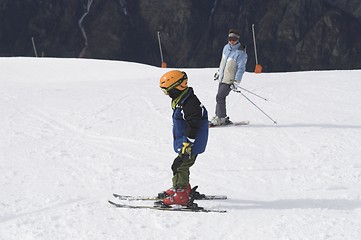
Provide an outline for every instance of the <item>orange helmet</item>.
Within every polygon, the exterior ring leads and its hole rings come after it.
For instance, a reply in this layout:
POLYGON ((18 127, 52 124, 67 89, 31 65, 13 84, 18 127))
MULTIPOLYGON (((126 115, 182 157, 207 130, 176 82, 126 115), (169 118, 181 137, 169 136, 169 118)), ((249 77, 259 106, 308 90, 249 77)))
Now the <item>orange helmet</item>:
POLYGON ((182 91, 188 88, 187 84, 188 80, 186 73, 182 71, 177 70, 173 70, 164 74, 160 79, 160 87, 167 95, 170 90, 174 89, 174 88, 179 90, 182 91))

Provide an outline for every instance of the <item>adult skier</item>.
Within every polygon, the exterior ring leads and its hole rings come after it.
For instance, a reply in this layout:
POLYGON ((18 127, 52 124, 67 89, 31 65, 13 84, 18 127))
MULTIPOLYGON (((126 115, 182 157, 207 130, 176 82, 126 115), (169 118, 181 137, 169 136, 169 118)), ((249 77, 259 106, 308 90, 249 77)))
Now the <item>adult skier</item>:
POLYGON ((215 80, 219 80, 218 91, 216 97, 216 105, 215 116, 211 119, 210 124, 213 125, 224 125, 232 123, 226 113, 226 98, 229 94, 233 86, 237 88, 241 81, 246 68, 247 58, 247 54, 244 45, 239 42, 240 34, 235 29, 230 29, 228 33, 228 43, 224 47, 222 52, 222 56, 218 71, 215 75, 215 80))
POLYGON ((205 151, 207 145, 209 124, 208 119, 208 114, 206 109, 194 93, 193 89, 187 85, 188 79, 186 72, 177 70, 173 70, 164 74, 160 79, 160 87, 164 93, 172 99, 171 104, 173 111, 172 117, 173 123, 173 146, 174 150, 178 155, 174 160, 171 169, 173 172, 172 187, 159 195, 164 196, 162 203, 166 205, 180 205, 187 206, 191 189, 189 181, 190 172, 190 168, 195 162, 197 156, 205 151))

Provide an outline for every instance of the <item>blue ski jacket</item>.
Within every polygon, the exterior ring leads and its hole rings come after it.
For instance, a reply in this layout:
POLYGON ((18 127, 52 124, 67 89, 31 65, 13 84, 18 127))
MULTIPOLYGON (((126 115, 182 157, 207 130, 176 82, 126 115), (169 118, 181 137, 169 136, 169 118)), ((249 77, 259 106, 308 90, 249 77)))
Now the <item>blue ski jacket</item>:
POLYGON ((183 142, 187 142, 187 138, 195 139, 192 148, 192 155, 203 153, 205 151, 208 139, 209 122, 208 121, 208 113, 206 109, 194 93, 192 88, 189 87, 189 89, 185 96, 181 98, 177 105, 175 106, 172 117, 173 121, 173 133, 174 141, 173 143, 174 151, 179 154, 183 146, 183 142))

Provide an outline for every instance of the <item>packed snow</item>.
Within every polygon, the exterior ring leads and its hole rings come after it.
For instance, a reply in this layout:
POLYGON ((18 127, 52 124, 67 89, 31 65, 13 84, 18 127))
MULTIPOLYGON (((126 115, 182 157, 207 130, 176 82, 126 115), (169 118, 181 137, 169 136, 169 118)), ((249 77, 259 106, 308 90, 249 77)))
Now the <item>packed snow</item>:
MULTIPOLYGON (((235 126, 211 129, 206 152, 199 156, 191 171, 191 184, 204 194, 228 195, 228 200, 208 201, 196 201, 199 205, 208 209, 226 210, 228 213, 206 213, 172 212, 143 209, 118 209, 109 204, 107 200, 114 200, 112 193, 152 196, 170 187, 172 174, 170 166, 176 156, 172 147, 172 130, 170 98, 159 90, 159 77, 169 69, 129 62, 96 60, 16 57, 0 59, 0 240, 65 240, 166 239, 305 240, 357 240, 361 238, 361 70, 344 71, 340 70, 284 73, 245 73, 241 86, 252 93, 242 90, 247 99, 239 93, 232 92, 227 99, 228 114, 233 121, 250 120, 250 126, 235 126), (276 124, 263 113, 275 120, 276 124)), ((183 69, 188 75, 189 83, 212 117, 215 109, 215 97, 218 84, 212 80, 216 68, 183 69)), ((153 205, 152 201, 119 201, 127 204, 153 205)))

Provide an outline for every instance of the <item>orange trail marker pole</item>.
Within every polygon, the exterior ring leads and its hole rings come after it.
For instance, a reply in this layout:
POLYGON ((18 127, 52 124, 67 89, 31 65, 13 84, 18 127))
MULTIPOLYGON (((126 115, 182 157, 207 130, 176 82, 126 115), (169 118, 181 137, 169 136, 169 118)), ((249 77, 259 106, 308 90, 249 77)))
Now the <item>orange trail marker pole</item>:
POLYGON ((253 40, 254 44, 255 56, 256 64, 255 69, 255 73, 261 73, 262 71, 262 66, 259 64, 258 63, 257 53, 256 42, 255 35, 254 24, 252 24, 253 40))
POLYGON ((160 52, 161 60, 161 66, 162 68, 166 68, 167 66, 166 62, 164 62, 162 50, 160 35, 160 32, 159 31, 157 32, 158 36, 158 40, 160 52))

